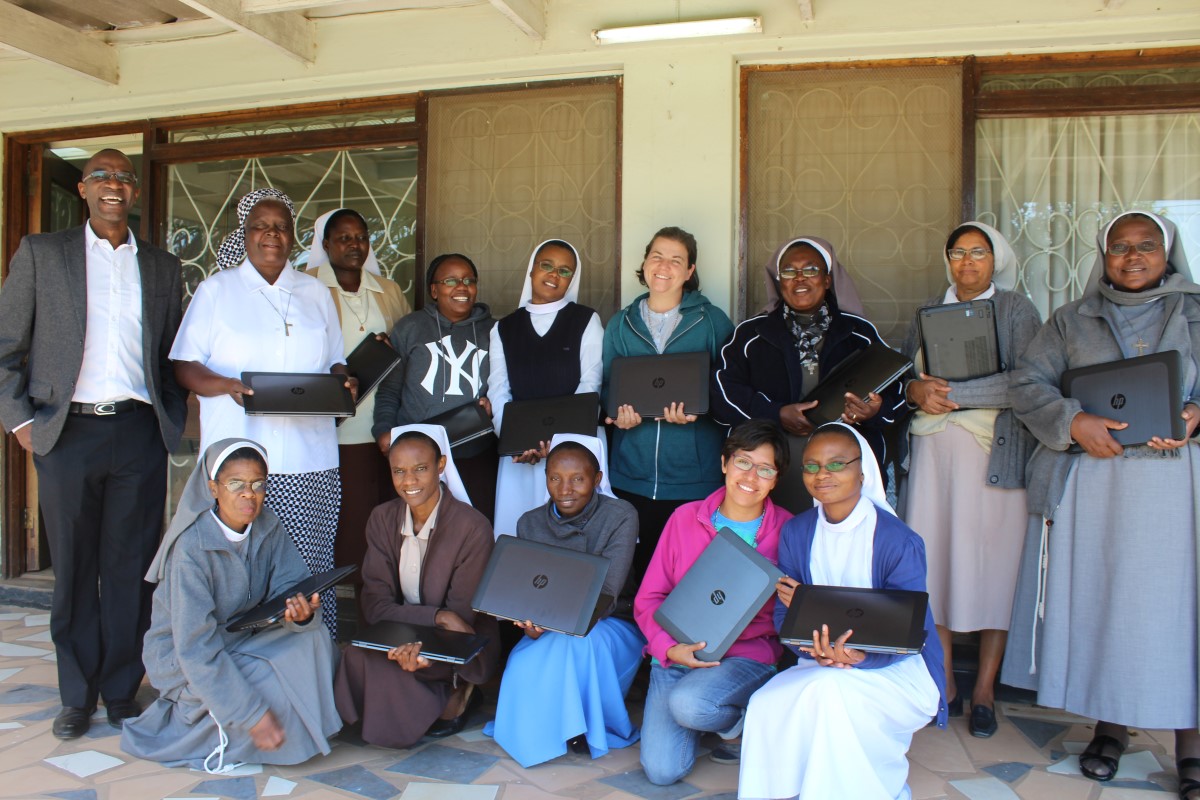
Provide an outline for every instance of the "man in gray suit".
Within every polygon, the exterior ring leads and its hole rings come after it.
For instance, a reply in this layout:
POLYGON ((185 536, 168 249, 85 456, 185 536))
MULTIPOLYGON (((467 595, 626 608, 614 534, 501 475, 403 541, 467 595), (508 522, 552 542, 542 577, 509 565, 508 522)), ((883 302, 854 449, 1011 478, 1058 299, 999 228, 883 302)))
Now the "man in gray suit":
POLYGON ((104 699, 109 723, 116 727, 141 712, 134 698, 144 674, 140 650, 150 617, 151 586, 142 580, 161 536, 166 492, 167 454, 178 444, 186 414, 186 393, 175 381, 168 354, 181 319, 181 265, 177 258, 132 235, 127 218, 139 191, 132 162, 120 151, 103 149, 86 162, 78 188, 90 211, 89 223, 64 232, 25 236, 14 256, 0 295, 0 421, 33 456, 55 576, 50 629, 56 652, 62 708, 51 729, 60 740, 84 735, 99 698, 104 699))

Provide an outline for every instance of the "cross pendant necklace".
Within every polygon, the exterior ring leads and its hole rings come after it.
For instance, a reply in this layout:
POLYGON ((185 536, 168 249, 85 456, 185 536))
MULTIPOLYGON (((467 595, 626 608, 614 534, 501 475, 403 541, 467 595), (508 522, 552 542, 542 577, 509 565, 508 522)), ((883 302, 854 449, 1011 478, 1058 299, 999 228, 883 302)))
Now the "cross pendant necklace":
POLYGON ((1138 355, 1140 356, 1144 355, 1144 351, 1149 347, 1149 344, 1143 341, 1139 335, 1137 342, 1133 345, 1138 351, 1138 355))
POLYGON ((266 301, 280 318, 284 325, 285 329, 285 336, 290 337, 290 329, 294 323, 287 322, 287 316, 290 311, 291 294, 289 293, 286 307, 284 311, 280 312, 279 308, 264 294, 260 293, 260 297, 266 301))

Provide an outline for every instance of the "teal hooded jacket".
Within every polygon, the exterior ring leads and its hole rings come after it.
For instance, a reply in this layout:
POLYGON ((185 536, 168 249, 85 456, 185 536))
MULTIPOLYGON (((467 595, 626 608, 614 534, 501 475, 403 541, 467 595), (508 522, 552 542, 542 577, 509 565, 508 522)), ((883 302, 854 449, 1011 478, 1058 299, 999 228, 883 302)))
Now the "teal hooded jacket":
MULTIPOLYGON (((630 430, 614 429, 611 449, 608 457, 609 477, 613 487, 652 499, 691 500, 704 498, 723 484, 719 453, 727 431, 705 414, 690 424, 682 425, 649 419, 630 430)), ((720 350, 732 335, 733 325, 725 313, 697 291, 684 293, 680 309, 681 317, 665 348, 663 353, 708 352, 713 366, 717 363, 720 350)), ((649 294, 643 294, 609 320, 604 337, 603 358, 605 405, 613 359, 619 357, 653 355, 657 353, 649 330, 640 314, 640 304, 649 294)))

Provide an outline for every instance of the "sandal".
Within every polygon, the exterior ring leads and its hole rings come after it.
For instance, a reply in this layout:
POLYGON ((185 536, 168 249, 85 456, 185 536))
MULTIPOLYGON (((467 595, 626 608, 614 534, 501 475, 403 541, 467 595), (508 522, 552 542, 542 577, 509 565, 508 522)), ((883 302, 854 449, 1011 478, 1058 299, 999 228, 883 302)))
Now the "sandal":
POLYGON ((1200 791, 1200 780, 1193 778, 1184 778, 1183 775, 1184 770, 1200 770, 1200 758, 1194 757, 1188 757, 1177 760, 1177 770, 1179 774, 1179 781, 1178 796, 1183 800, 1196 800, 1189 796, 1194 792, 1200 791))
POLYGON ((1089 779, 1100 782, 1107 782, 1112 780, 1117 773, 1120 757, 1125 751, 1128 745, 1111 736, 1104 734, 1096 734, 1079 757, 1081 773, 1089 779), (1104 771, 1099 771, 1085 765, 1085 759, 1097 762, 1104 771))

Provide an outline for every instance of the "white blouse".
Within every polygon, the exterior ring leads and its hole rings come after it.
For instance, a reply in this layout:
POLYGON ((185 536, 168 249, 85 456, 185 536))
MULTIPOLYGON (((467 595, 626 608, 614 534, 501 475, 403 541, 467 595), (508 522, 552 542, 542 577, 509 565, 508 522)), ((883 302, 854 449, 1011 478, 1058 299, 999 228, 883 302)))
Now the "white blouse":
POLYGON ((826 520, 823 507, 818 510, 819 518, 810 556, 810 570, 814 584, 821 585, 863 588, 872 588, 873 542, 878 512, 871 500, 863 496, 846 519, 838 523, 832 523, 826 520))

